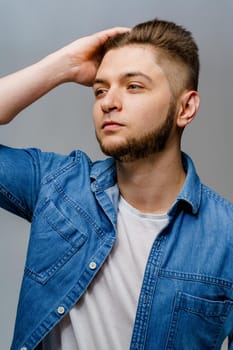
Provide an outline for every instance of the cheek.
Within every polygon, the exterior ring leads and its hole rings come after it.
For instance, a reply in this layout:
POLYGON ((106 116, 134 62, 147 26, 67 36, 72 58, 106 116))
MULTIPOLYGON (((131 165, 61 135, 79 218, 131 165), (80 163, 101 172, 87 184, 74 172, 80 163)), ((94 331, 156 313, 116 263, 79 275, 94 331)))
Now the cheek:
POLYGON ((139 104, 137 104, 134 106, 135 110, 135 116, 139 117, 138 118, 138 122, 141 122, 142 126, 146 127, 149 123, 149 125, 153 125, 157 123, 162 117, 162 110, 163 109, 159 108, 158 104, 153 101, 144 101, 143 103, 139 104))
POLYGON ((140 96, 134 95, 138 98, 133 98, 128 101, 130 104, 131 108, 135 108, 133 109, 138 113, 142 113, 146 115, 150 115, 152 114, 157 115, 161 115, 167 112, 170 104, 171 98, 171 97, 170 93, 166 90, 161 88, 160 91, 159 91, 155 93, 143 94, 140 96))
POLYGON ((94 103, 92 110, 92 114, 94 125, 97 125, 98 124, 99 114, 99 109, 97 105, 97 103, 94 103))
POLYGON ((164 98, 155 98, 155 99, 148 101, 147 102, 144 106, 145 119, 146 118, 150 118, 156 122, 154 123, 161 121, 166 117, 169 110, 170 102, 170 98, 162 99, 164 98))

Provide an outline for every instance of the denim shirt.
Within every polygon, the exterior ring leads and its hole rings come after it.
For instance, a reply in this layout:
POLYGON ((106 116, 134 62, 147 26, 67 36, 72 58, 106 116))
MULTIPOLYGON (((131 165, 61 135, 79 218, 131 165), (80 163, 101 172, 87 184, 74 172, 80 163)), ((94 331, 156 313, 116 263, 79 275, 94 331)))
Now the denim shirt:
MULTIPOLYGON (((82 296, 109 254, 116 239, 116 232, 118 192, 115 185, 116 181, 115 163, 111 158, 93 163, 83 152, 75 151, 68 156, 42 152, 36 149, 19 150, 0 146, 0 203, 2 207, 30 221, 31 227, 29 246, 18 306, 14 336, 11 350, 39 349, 41 341, 82 296)), ((146 266, 136 313, 131 342, 130 350, 165 350, 209 350, 220 349, 225 337, 229 336, 229 349, 233 350, 233 205, 200 182, 191 159, 183 153, 183 163, 187 176, 183 187, 169 211, 169 222, 153 243, 146 266)))

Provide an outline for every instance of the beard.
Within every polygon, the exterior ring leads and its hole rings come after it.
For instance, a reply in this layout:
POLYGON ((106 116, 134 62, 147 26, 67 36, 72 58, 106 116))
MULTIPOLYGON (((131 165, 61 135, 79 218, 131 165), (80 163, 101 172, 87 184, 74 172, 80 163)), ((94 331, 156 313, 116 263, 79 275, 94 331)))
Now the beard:
POLYGON ((173 127, 176 108, 174 103, 171 103, 167 115, 166 119, 160 127, 138 136, 132 137, 127 138, 125 141, 118 145, 105 145, 97 135, 96 136, 99 143, 102 151, 105 155, 113 157, 119 161, 132 161, 142 159, 154 154, 162 152, 165 148, 173 127))

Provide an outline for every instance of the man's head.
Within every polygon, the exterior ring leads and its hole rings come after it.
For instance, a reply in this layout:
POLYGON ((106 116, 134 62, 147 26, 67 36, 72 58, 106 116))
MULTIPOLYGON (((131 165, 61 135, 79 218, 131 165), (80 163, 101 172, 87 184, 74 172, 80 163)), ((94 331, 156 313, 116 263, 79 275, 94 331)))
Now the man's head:
POLYGON ((104 55, 97 73, 96 79, 93 85, 96 97, 94 109, 94 115, 97 137, 104 153, 126 160, 131 159, 144 158, 151 154, 163 151, 168 146, 177 146, 184 127, 191 121, 197 110, 199 102, 197 92, 199 66, 198 49, 189 32, 174 23, 163 21, 155 20, 137 25, 129 32, 115 36, 107 41, 104 48, 104 55))
POLYGON ((154 20, 138 24, 131 31, 116 36, 108 40, 105 45, 105 53, 112 49, 114 49, 128 45, 150 45, 154 50, 156 63, 162 67, 167 76, 173 92, 175 96, 179 95, 180 89, 191 89, 196 90, 198 89, 199 67, 200 66, 199 61, 198 48, 190 32, 181 26, 169 21, 155 19, 154 20))

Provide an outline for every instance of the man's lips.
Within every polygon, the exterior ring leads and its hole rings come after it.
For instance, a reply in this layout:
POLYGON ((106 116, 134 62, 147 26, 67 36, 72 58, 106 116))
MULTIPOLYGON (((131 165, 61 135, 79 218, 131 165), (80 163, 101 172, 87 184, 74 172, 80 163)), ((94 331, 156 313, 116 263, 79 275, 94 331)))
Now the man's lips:
POLYGON ((102 129, 107 130, 113 130, 118 129, 124 126, 124 124, 114 121, 105 121, 102 125, 102 129))

